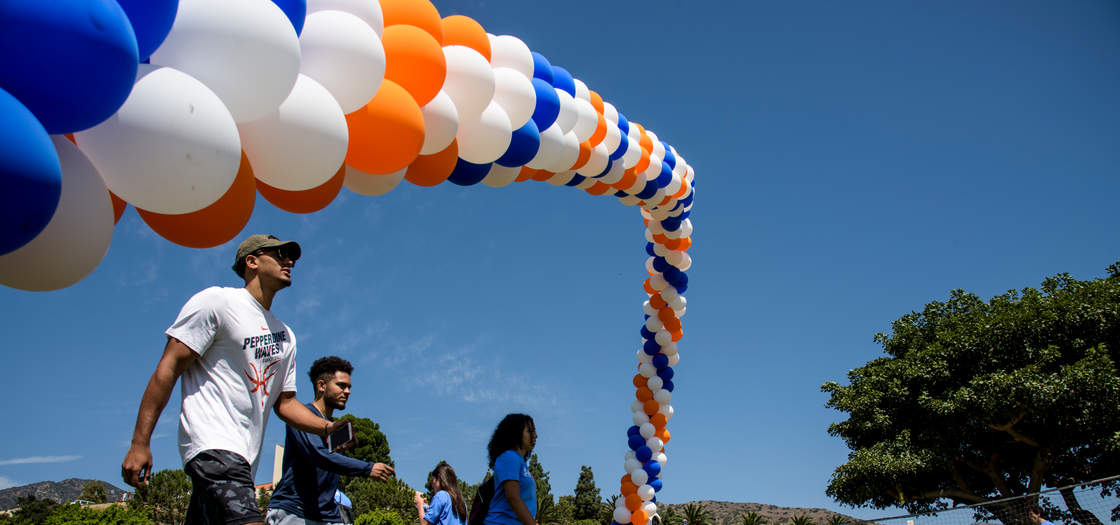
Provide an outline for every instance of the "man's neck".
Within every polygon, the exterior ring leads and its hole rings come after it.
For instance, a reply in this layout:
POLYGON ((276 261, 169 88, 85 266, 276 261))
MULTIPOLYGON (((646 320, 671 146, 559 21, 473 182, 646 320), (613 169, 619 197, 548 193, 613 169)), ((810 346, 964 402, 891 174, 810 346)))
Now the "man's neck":
POLYGON ((333 408, 327 406, 323 398, 319 398, 315 400, 311 403, 315 406, 324 417, 330 419, 333 415, 333 408))
POLYGON ((246 282, 245 288, 262 306, 265 310, 270 310, 273 298, 275 294, 275 290, 267 289, 261 286, 261 282, 258 278, 254 278, 246 282))

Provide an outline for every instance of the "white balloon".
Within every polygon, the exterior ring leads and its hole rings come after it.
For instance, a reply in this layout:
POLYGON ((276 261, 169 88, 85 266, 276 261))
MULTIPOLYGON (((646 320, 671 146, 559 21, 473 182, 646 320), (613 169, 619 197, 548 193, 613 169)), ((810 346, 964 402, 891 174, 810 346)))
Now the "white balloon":
POLYGON ((629 472, 637 468, 641 468, 641 463, 635 458, 629 458, 624 461, 624 471, 629 472))
POLYGON ((300 191, 318 187, 331 179, 342 165, 346 155, 348 144, 348 129, 343 111, 327 89, 308 76, 300 75, 288 98, 273 112, 260 119, 238 125, 243 148, 256 178, 271 186, 288 191, 300 191))
MULTIPOLYGON (((654 239, 652 235, 653 235, 648 228, 644 230, 644 236, 647 242, 652 243, 654 242, 654 239)), ((656 247, 656 242, 655 245, 656 247)))
MULTIPOLYGON (((614 184, 620 181, 625 174, 625 170, 620 162, 615 162, 610 164, 610 168, 606 171, 608 172, 602 176, 597 178, 597 180, 605 184, 614 184)), ((652 237, 649 238, 650 242, 652 242, 652 237)))
POLYGON ((109 194, 95 167, 81 151, 63 136, 51 136, 61 167, 61 192, 55 212, 45 228, 28 243, 13 251, 0 256, 0 284, 27 291, 49 291, 71 286, 88 276, 102 261, 111 243, 114 224, 113 209, 109 194))
POLYGON ((668 356, 671 356, 678 353, 678 348, 675 342, 671 341, 662 346, 662 353, 668 356))
POLYGON ((683 158, 678 157, 675 164, 673 168, 673 174, 677 177, 682 179, 686 177, 687 173, 687 164, 685 163, 683 158))
POLYGON ((495 68, 501 67, 514 69, 519 72, 525 77, 531 79, 534 73, 534 63, 530 49, 524 42, 515 36, 507 35, 489 37, 491 46, 491 65, 495 68))
POLYGON ((228 108, 235 121, 246 122, 258 119, 275 109, 286 99, 297 79, 301 61, 299 41, 292 25, 281 9, 270 0, 241 0, 234 2, 223 0, 185 0, 179 2, 177 13, 170 31, 160 46, 150 57, 151 63, 176 68, 196 78, 212 90, 228 108))
POLYGON ((558 172, 569 171, 578 159, 580 150, 578 141, 572 132, 568 132, 562 136, 561 147, 559 154, 550 168, 544 168, 550 171, 558 172))
POLYGON ((664 444, 661 439, 655 436, 647 439, 646 444, 648 448, 655 453, 659 452, 663 448, 664 444))
POLYGON ((643 403, 640 401, 634 400, 636 401, 633 401, 630 408, 632 413, 639 412, 643 411, 643 403))
POLYGON ((680 359, 679 352, 678 354, 674 354, 668 357, 668 365, 674 367, 679 363, 680 359))
POLYGON ((664 300, 668 302, 679 296, 679 294, 674 287, 670 286, 666 283, 666 288, 661 291, 661 295, 664 300))
POLYGON ((493 71, 495 82, 493 101, 500 105, 507 114, 513 129, 519 129, 529 121, 535 109, 536 103, 536 93, 530 79, 515 69, 504 67, 495 67, 493 71))
POLYGON ((407 167, 395 172, 387 174, 371 174, 360 171, 347 164, 343 183, 346 188, 360 195, 375 196, 387 193, 396 187, 404 177, 407 167))
POLYGON ((606 127, 607 131, 606 135, 602 142, 605 146, 609 154, 616 151, 621 141, 621 130, 614 124, 608 122, 606 127))
POLYGON ((693 228, 690 219, 685 219, 682 223, 681 229, 684 236, 690 237, 693 231, 693 228))
POLYGON ((649 501, 655 496, 655 491, 653 487, 647 484, 644 484, 638 487, 637 493, 640 498, 644 501, 649 501))
POLYGON ((665 405, 659 408, 659 413, 663 414, 667 416, 667 418, 672 418, 674 411, 672 405, 665 405))
MULTIPOLYGON (((623 507, 616 507, 613 513, 612 517, 615 522, 621 525, 628 525, 631 521, 631 513, 627 508, 623 507)), ((619 500, 624 500, 623 498, 619 498, 619 500)))
POLYGON ((481 182, 487 186, 496 188, 506 186, 513 182, 519 174, 521 169, 520 167, 507 167, 494 163, 487 174, 481 182))
POLYGON ((647 257, 646 261, 645 262, 645 266, 648 273, 652 274, 656 273, 656 271, 653 266, 654 257, 647 257))
POLYGON ((651 317, 646 320, 646 328, 652 332, 655 332, 659 330, 663 330, 665 328, 663 324, 658 317, 651 317))
POLYGON ((686 313, 687 308, 683 308, 678 310, 673 310, 674 314, 674 316, 678 318, 679 319, 683 318, 686 313))
POLYGON ((651 156, 656 154, 659 159, 665 159, 665 149, 663 144, 652 131, 647 131, 647 133, 650 137, 652 141, 652 147, 651 156))
MULTIPOLYGON (((678 294, 674 299, 674 300, 668 303, 673 309, 683 309, 687 304, 687 299, 683 296, 678 294)), ((680 252, 682 253, 687 256, 687 252, 680 252)))
POLYGON ((655 341, 658 345, 663 347, 669 343, 672 342, 670 333, 666 331, 660 331, 655 333, 655 341))
POLYGON ((584 178, 583 180, 574 186, 575 188, 585 190, 589 189, 598 182, 592 178, 584 178))
POLYGON ((478 51, 463 45, 451 45, 443 47, 447 68, 443 89, 450 97, 455 104, 460 118, 460 122, 477 117, 485 110, 492 100, 495 89, 494 73, 489 63, 478 51))
POLYGON ((460 120, 456 138, 458 146, 458 157, 475 164, 483 164, 490 163, 502 156, 509 147, 512 135, 512 131, 510 121, 504 110, 496 103, 490 102, 481 114, 476 117, 467 117, 460 120))
POLYGON ((644 377, 649 378, 656 375, 656 367, 651 363, 642 363, 639 368, 639 374, 644 377))
POLYGON ((378 90, 384 77, 386 65, 385 52, 377 32, 359 17, 345 11, 325 10, 308 14, 299 40, 301 53, 300 73, 313 78, 327 89, 338 102, 344 113, 350 113, 366 105, 378 90))
POLYGON ((667 462, 667 456, 664 452, 656 454, 656 459, 658 462, 662 467, 663 470, 667 462))
POLYGON ((550 127, 540 132, 540 146, 536 155, 526 164, 529 168, 536 169, 547 169, 556 164, 563 154, 564 144, 564 135, 554 122, 550 127))
POLYGON ((641 425, 639 429, 639 433, 643 439, 648 439, 656 433, 656 429, 652 423, 646 423, 641 425))
POLYGON ((644 190, 647 181, 641 177, 636 177, 634 183, 629 187, 623 190, 624 191, 630 194, 635 194, 639 193, 644 190))
POLYGON ((649 416, 640 410, 633 413, 632 421, 633 419, 634 424, 639 425, 649 422, 649 416))
MULTIPOLYGON (((383 15, 379 2, 367 0, 306 0, 306 10, 308 18, 313 13, 325 10, 335 10, 347 12, 356 16, 368 24, 380 38, 384 30, 383 15)), ((306 32, 306 21, 304 29, 306 32)))
POLYGON ((589 102, 590 102, 590 91, 586 84, 581 80, 577 78, 573 79, 575 86, 575 98, 589 102))
POLYGON ((687 271, 691 268, 692 260, 690 255, 686 252, 677 252, 682 254, 682 260, 680 265, 678 265, 678 268, 683 271, 687 271))
POLYGON ((648 300, 643 302, 642 308, 644 313, 651 316, 657 314, 657 310, 654 308, 652 306, 648 300))
POLYGON ((589 101, 578 97, 574 99, 573 103, 577 116, 576 122, 572 129, 581 143, 586 141, 593 135, 598 123, 598 118, 597 113, 589 101))
MULTIPOLYGON (((601 143, 591 149, 590 157, 586 163, 577 171, 582 175, 586 177, 594 177, 604 172, 609 164, 609 155, 604 145, 601 143)), ((573 135, 576 133, 573 131, 573 135)))
POLYGON ((614 124, 616 128, 619 120, 617 109, 609 102, 604 101, 604 109, 603 114, 609 124, 614 124))
POLYGON ((660 175, 662 167, 663 158, 655 153, 650 153, 650 161, 649 165, 643 173, 645 180, 654 180, 660 175))
POLYGON ((651 389, 655 393, 661 390, 664 385, 663 381, 660 377, 655 375, 647 380, 647 387, 651 389))
POLYGON ((633 206, 638 204, 642 200, 637 197, 633 195, 628 195, 623 197, 619 197, 619 201, 622 205, 629 206, 633 206))
POLYGON ((566 184, 571 181, 575 174, 573 171, 563 171, 554 174, 544 181, 547 183, 554 186, 561 186, 566 184))
MULTIPOLYGON (((650 281, 651 287, 660 292, 664 292, 667 288, 671 288, 662 276, 659 274, 657 275, 651 276, 650 281)), ((664 293, 661 294, 664 296, 664 293)))
POLYGON ((236 124, 221 100, 205 85, 187 74, 169 67, 157 67, 141 64, 134 86, 126 101, 113 116, 92 128, 74 134, 77 143, 99 172, 110 190, 122 199, 142 209, 163 214, 182 214, 197 211, 217 201, 232 185, 240 165, 241 145, 236 124))
POLYGON ((674 174, 671 179, 669 183, 665 188, 665 193, 669 195, 673 195, 677 193, 680 189, 682 184, 680 177, 674 174))
MULTIPOLYGON (((565 91, 557 88, 553 88, 559 100, 560 108, 556 123, 560 128, 562 132, 566 134, 572 131, 579 117, 579 115, 573 97, 565 91)), ((577 140, 577 144, 582 141, 577 140)))
POLYGON ((639 349, 637 353, 638 360, 640 364, 643 363, 652 363, 652 356, 646 353, 643 349, 639 349))
POLYGON ((655 503, 651 502, 647 502, 642 505, 642 509, 646 512, 647 516, 653 516, 657 511, 657 507, 655 503))
POLYGON ((434 98, 420 109, 424 119, 425 131, 424 141, 420 155, 430 155, 441 151, 448 147, 455 139, 459 126, 459 118, 457 110, 451 99, 442 89, 434 98))
MULTIPOLYGON (((660 389, 654 394, 654 398, 658 403, 663 405, 668 404, 671 400, 671 392, 665 389, 660 389)), ((671 361, 674 357, 679 359, 679 354, 675 354, 670 359, 671 361)))
POLYGON ((645 484, 648 480, 648 473, 644 472, 646 471, 640 467, 629 472, 631 479, 636 485, 640 486, 645 484))

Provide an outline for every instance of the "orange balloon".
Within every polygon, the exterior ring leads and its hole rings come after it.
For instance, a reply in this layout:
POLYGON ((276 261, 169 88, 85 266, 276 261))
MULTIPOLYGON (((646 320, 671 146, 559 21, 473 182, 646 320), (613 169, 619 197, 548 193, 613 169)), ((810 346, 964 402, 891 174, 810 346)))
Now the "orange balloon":
POLYGON ((607 132, 607 121, 601 112, 597 116, 597 125, 591 137, 587 141, 591 147, 596 146, 604 140, 607 132))
POLYGON ((670 196, 674 199, 679 199, 685 196, 688 192, 690 188, 690 184, 684 179, 682 179, 681 188, 674 194, 670 196))
POLYGON ((660 413, 658 413, 651 416, 650 423, 654 425, 655 429, 659 430, 664 429, 667 423, 667 415, 660 413))
POLYGON ((656 309, 659 310, 667 306, 667 304, 661 296, 659 292, 650 297, 649 301, 651 306, 656 309))
POLYGON ((642 130, 639 141, 639 144, 642 150, 646 152, 652 152, 652 139, 642 130))
POLYGON ((643 402, 643 410, 647 415, 651 416, 657 413, 660 407, 659 403, 655 400, 650 400, 643 402))
POLYGON ((677 319, 674 312, 671 308, 665 307, 659 309, 657 315, 659 320, 663 323, 667 323, 673 321, 677 319))
POLYGON ((593 185, 585 190, 588 193, 592 195, 599 196, 605 194, 613 188, 611 186, 600 181, 596 181, 593 185))
POLYGON ((678 342, 683 336, 683 330, 679 329, 675 330, 671 330, 670 333, 671 337, 674 342, 678 342))
POLYGON ((654 242, 663 245, 667 245, 670 239, 663 234, 654 234, 652 235, 654 242))
POLYGON ((628 487, 633 487, 635 492, 638 487, 633 482, 631 476, 628 474, 623 474, 621 478, 621 485, 622 493, 626 495, 628 487))
POLYGON ((114 192, 109 191, 113 207, 114 213, 114 224, 117 224, 122 216, 128 204, 122 199, 113 193, 114 192))
POLYGON ((528 166, 523 166, 514 182, 523 182, 531 179, 532 175, 537 170, 527 167, 528 166))
POLYGON ((624 190, 632 186, 637 181, 638 173, 631 169, 632 170, 625 170, 621 179, 612 185, 615 188, 619 190, 624 190))
POLYGON ((442 151, 429 155, 421 155, 409 166, 405 174, 405 179, 417 186, 428 187, 435 186, 445 181, 455 168, 458 157, 457 140, 452 140, 451 144, 442 151))
POLYGON ((443 46, 454 45, 461 45, 472 48, 480 53, 489 61, 491 60, 491 48, 489 39, 484 28, 476 21, 469 17, 461 15, 452 15, 442 19, 443 39, 443 46))
POLYGON ((255 179, 244 152, 242 152, 240 168, 229 190, 214 203, 200 210, 185 214, 162 214, 151 212, 137 208, 140 216, 151 229, 169 241, 191 248, 207 248, 220 245, 232 239, 243 230, 253 211, 256 193, 255 179))
POLYGON ((690 237, 685 237, 680 240, 680 245, 678 251, 683 251, 688 250, 691 246, 691 241, 690 237))
POLYGON ((385 50, 386 60, 385 78, 395 82, 407 90, 419 106, 424 106, 436 96, 444 83, 447 68, 445 56, 439 42, 423 29, 410 25, 399 24, 386 27, 382 35, 382 43, 385 50))
POLYGON ((256 182, 259 193, 269 202, 278 208, 291 213, 310 213, 323 209, 335 199, 342 188, 345 177, 346 166, 342 165, 336 173, 325 183, 317 187, 300 191, 291 191, 275 188, 261 181, 256 182))
POLYGON ((605 108, 602 97, 594 90, 589 90, 590 102, 598 114, 603 115, 605 108))
POLYGON ((682 326, 681 321, 675 318, 668 321, 662 323, 667 330, 671 332, 680 330, 682 326))
POLYGON ((646 385, 647 379, 643 376, 637 373, 633 378, 632 382, 636 388, 640 388, 646 385))
POLYGON ((577 170, 584 166, 589 161, 591 153, 591 147, 588 141, 579 144, 579 154, 575 163, 571 166, 570 170, 577 170))
POLYGON ((406 167, 418 156, 423 145, 425 131, 423 117, 418 104, 405 89, 393 81, 384 79, 374 98, 365 106, 345 116, 349 132, 349 142, 345 162, 360 171, 372 174, 386 174, 395 172, 406 167))
POLYGON ((649 517, 645 510, 639 509, 632 512, 631 518, 631 522, 635 525, 645 525, 648 521, 649 517))
POLYGON ((643 287, 648 294, 652 295, 658 293, 656 289, 653 288, 650 279, 646 279, 643 284, 643 287))
POLYGON ((640 497, 635 493, 626 495, 625 497, 626 507, 632 512, 636 512, 640 508, 642 501, 640 497))
POLYGON ((401 24, 416 26, 429 33, 442 47, 443 43, 443 25, 438 10, 429 0, 380 0, 380 4, 385 28, 401 24))
POLYGON ((643 402, 653 399, 653 394, 651 390, 646 386, 642 386, 637 389, 636 394, 637 399, 643 402))
POLYGON ((671 433, 666 429, 661 429, 654 434, 664 443, 668 443, 671 437, 671 433))
POLYGON ((651 160, 649 151, 641 148, 640 157, 637 163, 631 168, 634 172, 638 173, 642 173, 649 167, 651 160))
POLYGON ((531 175, 531 179, 537 181, 545 181, 555 175, 555 173, 544 170, 536 170, 536 172, 531 175))

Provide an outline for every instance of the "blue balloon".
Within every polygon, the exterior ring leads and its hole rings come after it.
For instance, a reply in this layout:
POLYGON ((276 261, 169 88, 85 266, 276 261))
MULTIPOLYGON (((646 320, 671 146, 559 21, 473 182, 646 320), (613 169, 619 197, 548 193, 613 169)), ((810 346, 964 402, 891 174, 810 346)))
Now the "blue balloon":
POLYGON ((627 150, 629 146, 629 141, 628 136, 623 131, 619 145, 615 150, 609 154, 609 160, 616 160, 620 158, 624 155, 627 150))
POLYGON ((4 90, 0 88, 0 186, 3 190, 0 194, 0 255, 14 251, 31 241, 45 228, 53 216, 59 201, 62 183, 60 162, 53 144, 44 127, 22 103, 4 90))
POLYGON ((145 62, 164 40, 170 31, 176 16, 178 5, 178 0, 117 0, 127 16, 133 29, 137 41, 139 61, 145 62))
POLYGON ((571 180, 564 185, 573 187, 582 183, 587 178, 578 174, 574 174, 571 180))
POLYGON ((643 200, 651 198, 656 194, 658 187, 655 181, 647 181, 645 186, 643 190, 636 194, 635 196, 643 200))
POLYGON ((674 376, 674 371, 672 367, 668 367, 662 368, 657 370, 657 375, 664 381, 671 380, 674 376))
POLYGON ((636 435, 640 433, 640 427, 636 425, 632 425, 627 429, 627 433, 628 437, 634 435, 636 435))
POLYGON ((136 76, 138 65, 137 41, 127 16, 115 0, 69 0, 35 1, 0 1, 0 50, 0 86, 26 106, 50 134, 63 134, 87 129, 112 116, 128 97, 136 76))
POLYGON ((646 354, 651 356, 658 355, 661 349, 660 345, 658 345, 656 341, 647 339, 643 344, 643 350, 646 354))
POLYGON ((670 169, 675 168, 676 158, 674 154, 673 154, 669 144, 662 140, 661 142, 664 148, 664 162, 668 163, 670 169))
POLYGON ((637 458, 640 462, 644 463, 650 460, 652 456, 652 450, 647 446, 643 445, 635 450, 637 458))
POLYGON ((661 471, 661 466, 659 462, 655 460, 650 460, 644 464, 642 468, 644 469, 649 476, 650 480, 652 480, 658 476, 661 471))
POLYGON ((667 163, 663 161, 662 164, 662 169, 658 176, 655 180, 658 188, 663 188, 669 185, 672 180, 672 169, 667 163))
POLYGON ((628 135, 629 127, 629 123, 627 119, 623 115, 621 112, 618 112, 618 126, 621 131, 623 136, 628 135))
POLYGON ((661 271, 665 280, 671 284, 673 284, 679 281, 680 277, 683 273, 678 269, 670 265, 666 269, 661 271))
POLYGON ((654 333, 648 330, 648 328, 643 324, 640 331, 643 338, 648 339, 653 339, 654 337, 654 333))
POLYGON ((551 84, 539 78, 533 78, 532 82, 536 95, 537 100, 532 119, 539 130, 545 130, 555 122, 560 112, 560 104, 558 96, 551 84))
MULTIPOLYGON (((694 191, 690 190, 688 195, 680 201, 683 207, 687 207, 692 204, 694 195, 694 191)), ((682 213, 682 217, 684 216, 682 213)), ((687 213, 689 212, 684 212, 687 213)))
POLYGON ((534 158, 538 152, 540 144, 540 134, 534 122, 530 120, 524 125, 513 132, 510 144, 505 153, 494 162, 506 167, 515 167, 522 166, 534 158))
POLYGON ((621 198, 629 196, 629 194, 624 191, 620 190, 616 192, 615 192, 614 196, 621 198))
POLYGON ((687 281, 687 277, 681 282, 673 285, 679 294, 683 294, 688 290, 687 281))
POLYGON ((563 90, 573 97, 576 95, 576 89, 573 76, 565 68, 553 65, 552 68, 553 78, 552 83, 555 88, 563 90))
POLYGON ((668 231, 675 231, 679 229, 682 223, 683 219, 676 217, 668 217, 660 222, 662 228, 668 231))
POLYGON ((691 210, 690 210, 682 213, 681 213, 679 217, 683 220, 688 218, 690 216, 691 210))
POLYGON ((662 388, 672 393, 675 387, 674 383, 670 380, 663 380, 663 386, 662 388))
POLYGON ((553 80, 553 71, 552 66, 545 56, 535 51, 531 52, 534 64, 533 79, 540 79, 552 86, 553 80))
POLYGON ((628 445, 631 449, 636 451, 640 447, 644 446, 645 441, 640 434, 636 434, 628 436, 628 445))
MULTIPOLYGON (((663 486, 663 483, 661 479, 652 479, 647 482, 656 492, 661 490, 663 486)), ((653 499, 656 500, 656 498, 653 499)))
POLYGON ((656 255, 653 259, 652 265, 655 270, 663 273, 667 271, 667 269, 672 268, 672 267, 665 258, 656 255))
POLYGON ((449 181, 460 186, 470 186, 479 183, 488 173, 492 165, 491 163, 483 164, 474 164, 459 158, 454 169, 448 178, 449 181))
POLYGON ((290 21, 297 35, 301 34, 307 13, 307 4, 306 0, 272 0, 284 13, 290 21))
POLYGON ((656 256, 656 254, 654 250, 654 244, 651 242, 647 242, 646 245, 646 253, 650 256, 656 256))
POLYGON ((658 354, 653 356, 652 363, 657 369, 665 369, 668 365, 668 357, 664 354, 658 354))

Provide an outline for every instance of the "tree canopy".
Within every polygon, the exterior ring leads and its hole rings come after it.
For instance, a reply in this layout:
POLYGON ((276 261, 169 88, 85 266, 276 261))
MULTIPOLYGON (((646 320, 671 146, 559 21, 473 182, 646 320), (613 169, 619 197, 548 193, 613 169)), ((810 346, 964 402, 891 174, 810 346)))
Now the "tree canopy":
POLYGON ((932 301, 921 311, 902 316, 892 324, 892 333, 874 336, 887 355, 848 372, 849 386, 828 381, 821 389, 830 395, 827 406, 848 414, 847 420, 830 425, 829 434, 842 438, 851 451, 847 462, 835 469, 826 493, 843 504, 881 508, 896 504, 913 513, 931 512, 955 504, 970 504, 1108 476, 1120 472, 1120 377, 1116 371, 1120 348, 1120 263, 1109 266, 1109 277, 1084 282, 1063 274, 1045 279, 1039 289, 1011 290, 986 302, 961 290, 952 291, 947 302, 932 301))
POLYGON ((390 456, 390 449, 387 438, 377 423, 369 419, 347 414, 338 419, 350 420, 357 440, 356 445, 342 451, 342 454, 355 458, 376 463, 383 463, 391 466, 395 466, 390 456))
POLYGON ((598 519, 601 508, 601 502, 600 491, 595 484, 594 477, 591 467, 583 465, 574 490, 575 501, 573 517, 577 520, 598 519))

